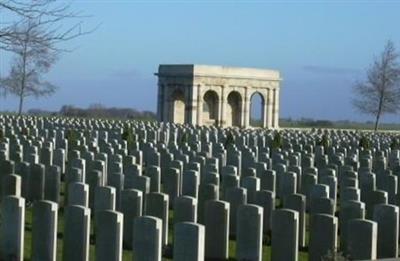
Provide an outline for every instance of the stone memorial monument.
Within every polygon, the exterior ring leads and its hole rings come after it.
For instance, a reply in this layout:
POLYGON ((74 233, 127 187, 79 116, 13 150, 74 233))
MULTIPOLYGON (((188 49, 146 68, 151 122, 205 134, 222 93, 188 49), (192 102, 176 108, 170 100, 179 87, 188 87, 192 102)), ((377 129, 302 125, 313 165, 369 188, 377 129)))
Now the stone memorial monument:
POLYGON ((158 120, 162 122, 170 122, 182 124, 186 123, 201 126, 203 125, 223 127, 236 126, 246 128, 250 126, 250 117, 251 99, 253 95, 258 94, 262 97, 262 127, 273 128, 278 128, 279 114, 279 98, 281 77, 279 71, 251 68, 242 68, 188 64, 189 65, 160 65, 158 71, 155 75, 158 76, 158 104, 157 108, 158 120))

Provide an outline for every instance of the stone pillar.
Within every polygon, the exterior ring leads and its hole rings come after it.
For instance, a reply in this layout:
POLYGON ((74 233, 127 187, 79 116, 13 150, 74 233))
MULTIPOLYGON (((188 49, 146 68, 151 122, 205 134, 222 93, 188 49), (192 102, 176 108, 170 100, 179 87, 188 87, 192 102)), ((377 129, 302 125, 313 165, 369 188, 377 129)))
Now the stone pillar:
POLYGON ((164 119, 163 115, 164 99, 164 85, 159 82, 158 85, 158 92, 157 109, 157 117, 158 121, 162 122, 164 119))
POLYGON ((170 110, 171 104, 170 97, 171 95, 170 90, 170 86, 166 85, 164 85, 164 89, 163 106, 163 113, 162 111, 163 117, 163 122, 168 122, 172 121, 171 108, 170 110))
POLYGON ((272 89, 268 89, 268 93, 266 101, 267 103, 267 128, 271 128, 273 125, 273 91, 272 89))
POLYGON ((268 97, 268 92, 267 90, 267 94, 263 93, 262 94, 262 127, 264 128, 268 127, 268 107, 267 103, 268 97))
POLYGON ((227 86, 223 85, 221 91, 220 103, 221 111, 219 115, 219 118, 220 122, 219 127, 220 127, 224 128, 226 125, 226 112, 227 100, 225 96, 226 96, 225 91, 226 87, 227 86))
POLYGON ((192 124, 193 123, 192 119, 193 107, 193 91, 191 87, 191 85, 181 84, 183 86, 185 105, 185 112, 184 123, 188 123, 192 124))
POLYGON ((198 114, 199 106, 198 108, 199 103, 198 98, 198 86, 194 84, 193 85, 189 85, 189 88, 191 88, 191 100, 192 98, 191 110, 190 115, 191 113, 191 124, 196 125, 198 121, 198 114))
POLYGON ((197 85, 197 125, 202 125, 202 117, 203 103, 203 99, 201 89, 201 84, 197 85))
POLYGON ((274 102, 273 107, 274 105, 273 116, 273 128, 279 128, 279 111, 280 89, 278 88, 277 87, 274 91, 274 102))
POLYGON ((250 108, 250 100, 248 96, 248 87, 246 87, 245 90, 245 94, 243 98, 242 111, 242 127, 247 128, 248 128, 249 124, 249 120, 250 112, 249 114, 250 108))

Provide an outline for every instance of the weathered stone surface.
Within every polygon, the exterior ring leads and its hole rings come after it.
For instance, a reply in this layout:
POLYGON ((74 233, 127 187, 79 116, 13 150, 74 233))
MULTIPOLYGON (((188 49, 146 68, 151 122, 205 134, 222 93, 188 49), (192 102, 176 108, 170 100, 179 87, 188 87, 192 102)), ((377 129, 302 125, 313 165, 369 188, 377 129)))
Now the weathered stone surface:
POLYGON ((142 215, 143 203, 143 195, 142 191, 133 189, 126 189, 121 192, 121 212, 123 215, 123 241, 124 247, 128 249, 132 247, 132 236, 134 232, 134 228, 133 224, 135 218, 142 215))
POLYGON ((353 259, 358 260, 367 260, 376 259, 377 255, 377 236, 378 228, 377 223, 369 220, 353 219, 348 222, 348 230, 352 232, 347 234, 347 252, 349 256, 353 259))
POLYGON ((138 261, 161 261, 162 247, 162 220, 158 218, 149 216, 143 216, 135 218, 133 228, 134 226, 133 235, 133 260, 138 261))
POLYGON ((378 225, 377 244, 377 258, 394 258, 398 257, 399 228, 399 208, 393 205, 379 204, 375 205, 373 219, 378 225))
POLYGON ((191 222, 196 223, 197 221, 197 199, 189 196, 182 196, 175 198, 174 211, 174 224, 181 222, 191 222))
POLYGON ((146 195, 146 203, 147 201, 145 215, 153 216, 161 219, 163 223, 162 224, 163 233, 162 234, 162 242, 163 246, 167 245, 168 243, 168 235, 169 213, 169 198, 167 194, 161 193, 154 193, 154 192, 146 195))
POLYGON ((259 206, 248 204, 250 205, 242 205, 238 207, 237 214, 237 227, 236 238, 237 242, 236 249, 236 256, 237 260, 256 260, 261 261, 262 259, 263 218, 263 209, 259 206))
POLYGON ((175 224, 174 233, 174 245, 173 256, 174 261, 204 261, 205 245, 205 229, 203 225, 201 225, 189 222, 184 222, 175 224))
POLYGON ((227 259, 229 254, 229 217, 230 207, 228 202, 216 200, 211 200, 206 202, 205 207, 205 217, 204 222, 206 231, 205 238, 205 257, 212 259, 227 259))
POLYGON ((95 230, 96 238, 95 255, 96 261, 121 261, 122 259, 123 223, 123 214, 115 211, 109 210, 101 210, 96 212, 96 232, 95 230))
POLYGON ((57 227, 58 207, 56 203, 49 201, 39 200, 34 203, 33 209, 32 222, 32 237, 31 260, 36 261, 55 261, 57 252, 57 227))
POLYGON ((64 221, 63 250, 63 260, 67 261, 84 260, 89 260, 90 232, 90 211, 87 207, 75 205, 65 207, 64 221))
POLYGON ((284 207, 298 212, 299 216, 299 247, 305 247, 306 243, 306 199, 304 195, 298 194, 294 194, 287 196, 285 200, 284 207))
POLYGON ((255 205, 257 205, 263 208, 263 227, 264 233, 270 232, 271 231, 272 221, 272 215, 273 211, 275 208, 275 196, 274 192, 266 190, 264 190, 256 192, 255 199, 255 205))
POLYGON ((215 125, 223 127, 233 126, 248 127, 250 123, 250 115, 248 110, 250 101, 247 97, 247 89, 241 88, 237 88, 233 94, 229 90, 231 86, 248 86, 250 92, 254 87, 260 93, 265 101, 275 101, 264 105, 265 112, 262 121, 262 126, 270 128, 278 128, 279 110, 279 86, 280 76, 278 71, 267 70, 248 68, 240 68, 216 66, 195 65, 160 65, 156 75, 159 77, 159 88, 157 113, 159 121, 179 123, 189 123, 195 125, 215 125), (184 93, 184 89, 168 88, 177 85, 176 78, 185 80, 181 85, 194 86, 190 93, 199 93, 192 99, 198 101, 190 103, 188 108, 193 108, 185 113, 184 93), (227 89, 223 95, 220 88, 209 89, 197 88, 198 84, 213 86, 220 86, 221 77, 223 77, 227 89), (209 111, 203 112, 194 108, 202 108, 204 103, 209 104, 209 111), (216 101, 222 101, 224 105, 218 107, 216 101), (176 101, 173 103, 169 102, 171 95, 176 101), (245 106, 239 106, 239 102, 243 101, 245 106), (244 121, 241 121, 240 115, 244 115, 244 121), (191 117, 184 117, 187 113, 191 117), (192 79, 191 82, 185 79, 192 79))
POLYGON ((338 222, 337 218, 331 215, 323 214, 316 214, 311 217, 310 224, 310 230, 309 253, 309 261, 318 261, 323 260, 324 257, 331 253, 335 253, 337 249, 337 240, 338 222))
POLYGON ((12 196, 7 196, 2 199, 0 211, 1 215, 0 234, 0 260, 11 260, 22 261, 24 257, 24 244, 25 226, 24 228, 25 220, 25 199, 20 197, 12 196))
POLYGON ((340 244, 341 250, 345 253, 347 252, 347 248, 348 230, 349 226, 348 225, 349 221, 353 219, 364 219, 365 217, 365 213, 366 211, 364 202, 350 200, 342 203, 341 208, 339 214, 340 236, 340 244))
POLYGON ((282 260, 288 260, 298 261, 298 231, 299 215, 297 211, 286 209, 278 209, 273 211, 272 226, 271 249, 271 260, 275 261, 282 260))

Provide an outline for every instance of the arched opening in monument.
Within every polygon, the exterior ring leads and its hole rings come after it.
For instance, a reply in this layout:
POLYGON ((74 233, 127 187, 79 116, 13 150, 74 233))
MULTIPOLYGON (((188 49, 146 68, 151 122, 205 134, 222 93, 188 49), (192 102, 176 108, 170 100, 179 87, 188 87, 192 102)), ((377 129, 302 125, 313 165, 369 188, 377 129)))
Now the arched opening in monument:
POLYGON ((237 91, 233 91, 228 95, 227 100, 228 104, 226 113, 226 125, 229 126, 241 126, 241 115, 242 99, 240 93, 236 92, 237 91))
POLYGON ((172 102, 172 117, 173 123, 182 124, 186 123, 185 122, 185 104, 184 93, 183 91, 178 89, 173 92, 171 96, 172 102))
POLYGON ((264 109, 264 100, 263 96, 258 92, 256 92, 251 96, 250 103, 250 126, 255 127, 263 127, 264 109))
POLYGON ((206 125, 217 125, 218 121, 218 95, 215 91, 209 90, 204 94, 203 99, 203 123, 206 125))

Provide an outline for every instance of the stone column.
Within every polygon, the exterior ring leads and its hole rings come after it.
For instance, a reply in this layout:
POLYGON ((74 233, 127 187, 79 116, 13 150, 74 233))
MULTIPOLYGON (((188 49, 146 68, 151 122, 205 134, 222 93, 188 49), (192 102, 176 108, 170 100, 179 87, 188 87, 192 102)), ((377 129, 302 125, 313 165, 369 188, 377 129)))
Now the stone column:
POLYGON ((157 108, 157 118, 159 122, 163 121, 163 114, 164 96, 164 90, 163 86, 159 81, 158 84, 158 91, 157 108))
POLYGON ((263 93, 262 96, 262 127, 264 128, 268 127, 268 109, 267 105, 268 95, 268 90, 267 93, 263 93))
POLYGON ((225 114, 226 108, 227 99, 225 97, 225 90, 226 88, 223 84, 221 87, 221 95, 219 103, 220 110, 218 118, 219 122, 219 125, 217 126, 224 128, 226 124, 226 118, 225 114))
POLYGON ((162 93, 162 86, 159 80, 157 86, 158 86, 157 99, 157 119, 158 121, 162 121, 162 109, 163 103, 162 96, 161 91, 162 93))
POLYGON ((184 93, 185 111, 184 123, 190 123, 190 124, 194 123, 192 119, 193 107, 193 91, 191 87, 191 85, 182 84, 184 93))
POLYGON ((168 85, 164 85, 164 93, 163 116, 163 121, 166 122, 171 122, 172 120, 173 113, 170 111, 172 111, 171 106, 172 106, 171 97, 170 86, 168 85))
POLYGON ((199 85, 201 84, 197 85, 197 125, 202 125, 202 117, 203 103, 203 99, 201 91, 201 86, 199 85))
POLYGON ((273 91, 272 89, 268 89, 267 94, 268 92, 266 101, 267 105, 267 118, 266 116, 267 123, 266 121, 267 126, 265 127, 270 128, 271 128, 273 124, 273 91))
POLYGON ((274 94, 273 115, 273 128, 278 128, 279 126, 279 106, 280 92, 279 88, 277 88, 274 90, 274 94))
POLYGON ((249 125, 249 114, 250 100, 248 96, 248 87, 246 87, 245 90, 245 94, 243 98, 242 111, 242 127, 247 128, 249 125))
POLYGON ((198 119, 199 104, 198 97, 198 86, 194 84, 189 86, 191 89, 191 96, 192 102, 191 106, 192 109, 190 113, 191 113, 191 123, 195 125, 197 125, 198 119))

